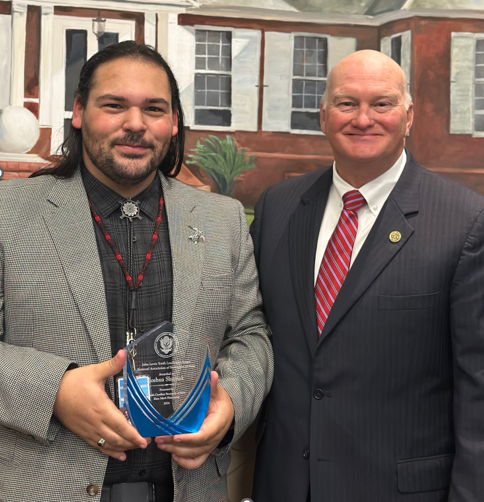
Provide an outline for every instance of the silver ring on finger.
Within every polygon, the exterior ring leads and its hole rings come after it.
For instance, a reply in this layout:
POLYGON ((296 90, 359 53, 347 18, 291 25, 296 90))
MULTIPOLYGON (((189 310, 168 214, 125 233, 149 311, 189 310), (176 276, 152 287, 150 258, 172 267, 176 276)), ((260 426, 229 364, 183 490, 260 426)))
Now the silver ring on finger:
POLYGON ((97 442, 97 445, 101 448, 105 445, 106 441, 104 438, 100 438, 97 442))

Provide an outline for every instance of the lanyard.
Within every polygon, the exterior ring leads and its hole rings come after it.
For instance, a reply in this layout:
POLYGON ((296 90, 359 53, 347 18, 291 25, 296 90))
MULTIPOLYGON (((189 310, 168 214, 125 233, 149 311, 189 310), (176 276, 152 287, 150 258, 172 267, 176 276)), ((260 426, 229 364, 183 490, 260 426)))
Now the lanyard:
POLYGON ((136 294, 141 285, 148 265, 151 259, 153 250, 157 240, 159 229, 162 219, 162 213, 164 201, 162 194, 159 201, 159 207, 154 229, 149 248, 144 261, 143 267, 138 275, 135 284, 128 271, 121 255, 115 246, 100 217, 95 211, 89 200, 89 206, 95 221, 101 230, 105 239, 112 250, 122 270, 130 292, 130 308, 129 325, 126 334, 126 345, 134 341, 136 334, 135 321, 136 299, 136 294))

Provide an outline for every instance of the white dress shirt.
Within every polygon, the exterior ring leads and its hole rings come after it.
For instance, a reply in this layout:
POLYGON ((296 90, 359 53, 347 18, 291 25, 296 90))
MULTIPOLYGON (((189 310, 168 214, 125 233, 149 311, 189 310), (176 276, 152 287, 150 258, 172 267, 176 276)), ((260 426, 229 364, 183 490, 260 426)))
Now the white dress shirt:
MULTIPOLYGON (((358 189, 367 202, 358 212, 358 228, 352 252, 350 268, 357 256, 389 195, 400 177, 406 163, 407 157, 404 149, 401 155, 395 164, 381 175, 358 189)), ((330 238, 338 222, 344 205, 342 198, 345 193, 356 189, 341 178, 337 171, 335 162, 333 164, 333 178, 319 234, 315 262, 314 285, 316 283, 322 259, 330 238)))

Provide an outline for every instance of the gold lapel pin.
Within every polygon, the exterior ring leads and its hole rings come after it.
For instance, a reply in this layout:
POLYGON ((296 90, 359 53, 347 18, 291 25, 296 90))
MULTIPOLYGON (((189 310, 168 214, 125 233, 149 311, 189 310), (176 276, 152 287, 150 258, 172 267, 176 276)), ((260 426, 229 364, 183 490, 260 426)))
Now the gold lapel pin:
POLYGON ((400 241, 401 239, 401 233, 397 231, 394 231, 390 233, 389 238, 391 242, 396 243, 400 241))

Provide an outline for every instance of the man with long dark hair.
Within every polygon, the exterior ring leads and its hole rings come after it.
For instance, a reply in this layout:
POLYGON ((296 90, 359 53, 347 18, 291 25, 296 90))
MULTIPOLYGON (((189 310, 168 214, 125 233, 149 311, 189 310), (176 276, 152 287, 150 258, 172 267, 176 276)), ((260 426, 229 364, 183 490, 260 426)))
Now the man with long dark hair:
MULTIPOLYGON (((75 101, 71 128, 63 147, 60 161, 34 174, 31 179, 0 183, 0 462, 0 498, 1 502, 98 500, 105 502, 227 501, 226 474, 230 458, 227 450, 253 420, 272 380, 272 353, 261 305, 251 243, 242 206, 234 200, 192 189, 173 179, 181 168, 184 142, 183 117, 176 81, 167 63, 151 48, 131 42, 110 45, 92 57, 82 68, 75 101), (172 367, 209 345, 213 369, 209 411, 199 433, 144 439, 120 411, 119 379, 126 355, 121 348, 164 321, 173 322, 172 367)), ((172 410, 177 404, 173 395, 165 397, 172 410)))

